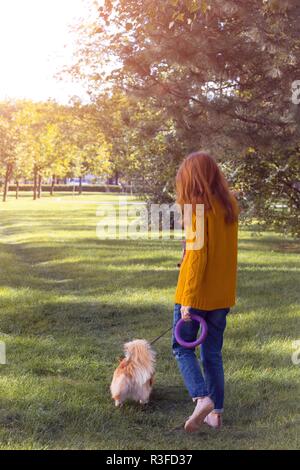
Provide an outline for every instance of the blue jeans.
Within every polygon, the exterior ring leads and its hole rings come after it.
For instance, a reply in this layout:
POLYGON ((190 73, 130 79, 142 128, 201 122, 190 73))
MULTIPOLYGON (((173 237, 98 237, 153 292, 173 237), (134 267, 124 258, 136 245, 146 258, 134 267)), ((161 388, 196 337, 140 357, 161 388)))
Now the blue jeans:
MULTIPOLYGON (((177 343, 174 334, 175 325, 181 318, 180 305, 175 303, 174 310, 173 339, 172 340, 173 353, 177 361, 188 392, 193 399, 206 396, 210 396, 214 404, 216 412, 223 412, 224 398, 224 374, 222 356, 223 336, 226 326, 226 317, 230 309, 226 308, 209 311, 190 309, 191 313, 200 315, 206 320, 208 328, 208 333, 205 341, 200 347, 201 355, 201 359, 204 375, 202 373, 200 363, 195 354, 195 349, 188 349, 181 346, 177 343)), ((196 339, 199 328, 199 323, 195 321, 189 321, 184 324, 181 330, 181 335, 183 339, 190 342, 196 339)))

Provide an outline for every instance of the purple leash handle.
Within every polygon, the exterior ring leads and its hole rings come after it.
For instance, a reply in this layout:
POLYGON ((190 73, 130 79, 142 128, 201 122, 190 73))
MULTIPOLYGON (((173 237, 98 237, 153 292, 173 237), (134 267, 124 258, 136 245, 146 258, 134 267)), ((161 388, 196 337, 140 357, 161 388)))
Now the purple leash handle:
POLYGON ((180 331, 182 326, 187 323, 183 320, 184 319, 180 319, 177 323, 174 332, 177 343, 186 348, 191 349, 196 347, 204 342, 206 338, 207 334, 207 324, 205 320, 199 315, 193 314, 191 314, 191 319, 196 321, 200 323, 201 329, 201 333, 199 337, 193 342, 187 342, 182 339, 180 335, 180 331))

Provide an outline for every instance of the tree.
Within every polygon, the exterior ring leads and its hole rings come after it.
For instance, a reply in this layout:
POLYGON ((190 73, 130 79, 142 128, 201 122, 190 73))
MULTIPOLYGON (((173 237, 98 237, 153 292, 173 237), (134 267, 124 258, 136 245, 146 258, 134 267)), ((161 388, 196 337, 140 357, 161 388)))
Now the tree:
POLYGON ((291 232, 293 235, 300 236, 300 196, 299 169, 300 145, 287 147, 284 151, 284 154, 279 154, 275 151, 260 156, 254 148, 248 148, 244 155, 232 158, 229 157, 226 161, 225 169, 232 183, 240 193, 243 210, 242 216, 247 222, 254 219, 260 221, 262 228, 271 227, 284 232, 291 232))
POLYGON ((47 122, 48 116, 46 111, 50 109, 47 104, 37 103, 33 103, 29 101, 25 101, 20 104, 20 109, 18 113, 17 120, 20 131, 20 139, 22 143, 21 147, 24 156, 27 160, 32 168, 33 176, 33 197, 35 200, 41 196, 41 185, 43 172, 47 166, 48 148, 47 140, 45 136, 47 131, 48 121, 47 122))
POLYGON ((97 176, 108 176, 111 171, 110 158, 111 152, 111 148, 95 117, 94 107, 89 105, 84 106, 77 102, 69 111, 68 126, 68 137, 72 152, 72 157, 70 165, 69 173, 73 176, 79 177, 79 193, 82 194, 82 180, 85 175, 90 174, 97 176))
POLYGON ((14 105, 9 102, 7 103, 1 103, 0 108, 0 161, 4 178, 3 199, 4 203, 6 201, 9 189, 9 184, 12 177, 16 158, 16 152, 17 130, 15 124, 15 114, 16 110, 14 105))
POLYGON ((44 103, 35 103, 28 101, 6 102, 0 104, 0 175, 4 180, 4 192, 3 199, 6 200, 10 181, 13 177, 16 183, 16 197, 18 197, 19 180, 33 179, 33 196, 35 200, 41 197, 43 179, 52 179, 50 194, 53 194, 56 179, 74 175, 81 178, 88 173, 104 176, 110 175, 110 146, 94 118, 93 106, 83 106, 79 103, 67 106, 63 106, 51 101, 44 103))
POLYGON ((26 147, 22 139, 22 130, 18 127, 18 137, 17 142, 15 148, 15 156, 14 163, 12 171, 12 177, 15 182, 16 188, 16 200, 19 196, 19 189, 20 181, 26 179, 30 179, 32 174, 32 163, 28 156, 26 151, 26 147))
MULTIPOLYGON (((291 103, 292 84, 300 75, 299 21, 300 5, 297 0, 271 0, 264 2, 260 0, 230 0, 225 2, 220 0, 132 0, 122 1, 110 0, 97 10, 94 22, 85 29, 78 55, 79 59, 71 73, 80 78, 88 79, 92 95, 101 95, 108 83, 112 83, 121 90, 163 110, 166 118, 171 120, 174 130, 174 142, 180 143, 184 154, 201 147, 208 148, 225 159, 229 155, 246 155, 248 147, 255 149, 256 165, 264 167, 273 154, 278 156, 280 169, 285 168, 285 148, 292 146, 296 147, 299 141, 299 108, 291 103)), ((299 166, 296 161, 295 180, 300 181, 299 166)), ((275 205, 279 191, 272 191, 272 201, 275 205)), ((289 191, 296 197, 297 189, 293 184, 289 191)), ((163 153, 165 163, 170 158, 167 150, 163 153)), ((238 182, 243 175, 236 173, 238 182)), ((144 174, 148 181, 150 174, 144 174)), ((266 213, 265 221, 270 220, 266 213)))
POLYGON ((70 131, 70 110, 53 102, 41 103, 33 103, 28 101, 23 103, 18 114, 18 123, 20 131, 20 143, 23 155, 30 165, 33 176, 33 198, 37 199, 41 197, 42 179, 52 177, 52 185, 51 194, 54 190, 55 177, 64 177, 69 173, 72 156, 72 146, 70 141, 72 133, 70 131))

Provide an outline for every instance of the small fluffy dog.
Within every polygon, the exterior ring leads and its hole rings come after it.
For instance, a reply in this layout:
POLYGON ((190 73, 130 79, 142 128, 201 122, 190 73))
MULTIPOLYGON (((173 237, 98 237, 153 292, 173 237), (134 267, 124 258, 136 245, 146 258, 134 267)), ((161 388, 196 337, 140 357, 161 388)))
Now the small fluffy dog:
POLYGON ((133 399, 134 401, 138 401, 142 404, 147 404, 153 387, 155 368, 155 353, 151 348, 150 344, 145 340, 135 340, 124 344, 124 350, 125 356, 115 371, 113 377, 110 389, 111 390, 111 394, 116 406, 120 406, 128 399, 133 399))

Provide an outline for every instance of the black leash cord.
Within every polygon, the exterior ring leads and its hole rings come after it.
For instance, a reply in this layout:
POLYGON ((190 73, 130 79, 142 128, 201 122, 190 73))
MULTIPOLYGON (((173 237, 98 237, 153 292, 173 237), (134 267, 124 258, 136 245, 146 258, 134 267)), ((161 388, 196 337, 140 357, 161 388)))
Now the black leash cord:
POLYGON ((150 345, 152 345, 167 333, 174 328, 173 327, 172 325, 171 327, 166 330, 160 335, 150 342, 150 345))

